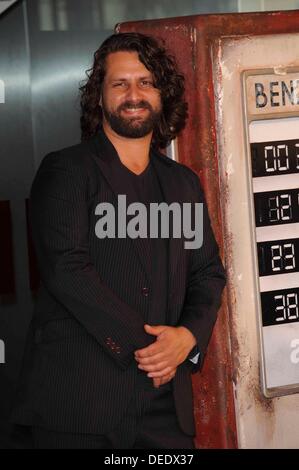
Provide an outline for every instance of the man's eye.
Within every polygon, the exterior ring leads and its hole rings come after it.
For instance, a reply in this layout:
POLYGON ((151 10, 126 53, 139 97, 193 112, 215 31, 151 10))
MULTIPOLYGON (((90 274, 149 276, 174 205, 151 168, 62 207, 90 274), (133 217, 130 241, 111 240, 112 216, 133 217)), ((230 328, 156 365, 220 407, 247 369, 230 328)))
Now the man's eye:
POLYGON ((116 82, 118 83, 114 83, 113 86, 114 87, 125 87, 126 86, 125 82, 116 82))
POLYGON ((149 80, 145 80, 141 81, 142 86, 153 86, 153 82, 149 80))

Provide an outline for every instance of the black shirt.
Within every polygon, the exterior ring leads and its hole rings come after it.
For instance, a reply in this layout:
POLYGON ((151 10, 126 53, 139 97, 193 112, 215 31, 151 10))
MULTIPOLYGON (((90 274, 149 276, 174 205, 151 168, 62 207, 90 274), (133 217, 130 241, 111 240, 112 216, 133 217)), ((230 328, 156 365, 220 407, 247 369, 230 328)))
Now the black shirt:
MULTIPOLYGON (((150 238, 150 234, 149 203, 154 202, 159 203, 164 201, 163 191, 160 185, 158 177, 151 161, 142 173, 137 175, 126 167, 121 161, 118 156, 117 160, 119 164, 120 175, 126 183, 126 186, 130 185, 134 190, 136 202, 142 202, 147 208, 148 221, 147 228, 147 237, 144 241, 145 250, 144 257, 147 262, 148 269, 148 273, 150 280, 150 288, 149 297, 150 307, 148 317, 144 319, 147 324, 154 325, 167 325, 167 309, 168 287, 168 258, 169 254, 168 247, 168 238, 150 238)), ((194 359, 198 352, 197 344, 188 355, 188 359, 194 359)), ((142 376, 144 384, 152 387, 152 379, 148 379, 143 372, 142 376)), ((172 387, 170 382, 162 386, 168 389, 172 387)), ((158 233, 161 234, 161 227, 159 222, 158 227, 158 233)))
MULTIPOLYGON (((143 319, 150 325, 166 325, 166 319, 167 300, 168 284, 168 239, 156 238, 150 238, 150 213, 149 206, 151 202, 161 203, 164 200, 163 193, 156 173, 151 161, 141 174, 137 175, 126 167, 119 159, 119 163, 121 167, 120 175, 126 181, 126 185, 130 185, 133 189, 135 194, 135 201, 143 203, 147 209, 147 238, 144 239, 145 252, 144 257, 146 261, 150 286, 148 299, 150 303, 148 318, 143 319)), ((143 389, 156 390, 153 386, 153 379, 148 377, 146 373, 138 369, 138 377, 137 386, 143 389)), ((169 391, 172 389, 172 383, 169 382, 159 387, 169 391)), ((158 223, 158 235, 160 232, 160 227, 158 223)))
POLYGON ((130 170, 119 160, 122 170, 122 175, 129 185, 134 188, 136 202, 141 202, 147 207, 147 238, 144 240, 146 249, 145 258, 147 262, 150 285, 149 295, 150 307, 149 316, 144 320, 151 325, 159 325, 166 324, 167 295, 168 285, 168 239, 159 237, 157 238, 150 238, 150 212, 149 205, 153 202, 159 203, 164 201, 162 190, 157 176, 154 167, 150 161, 144 172, 138 175, 130 170))

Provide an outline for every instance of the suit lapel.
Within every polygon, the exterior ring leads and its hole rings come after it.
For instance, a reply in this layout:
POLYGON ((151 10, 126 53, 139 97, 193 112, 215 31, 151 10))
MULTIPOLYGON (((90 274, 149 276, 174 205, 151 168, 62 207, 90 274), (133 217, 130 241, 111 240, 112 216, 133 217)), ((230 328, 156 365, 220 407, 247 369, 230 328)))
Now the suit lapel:
MULTIPOLYGON (((169 205, 174 202, 180 202, 180 197, 179 193, 180 183, 177 179, 172 162, 166 157, 154 152, 154 157, 152 161, 158 177, 164 198, 165 202, 169 205)), ((173 280, 175 275, 180 257, 184 254, 183 238, 173 238, 172 230, 170 230, 169 241, 169 262, 168 260, 169 268, 169 287, 168 294, 171 295, 171 289, 174 284, 173 280)))

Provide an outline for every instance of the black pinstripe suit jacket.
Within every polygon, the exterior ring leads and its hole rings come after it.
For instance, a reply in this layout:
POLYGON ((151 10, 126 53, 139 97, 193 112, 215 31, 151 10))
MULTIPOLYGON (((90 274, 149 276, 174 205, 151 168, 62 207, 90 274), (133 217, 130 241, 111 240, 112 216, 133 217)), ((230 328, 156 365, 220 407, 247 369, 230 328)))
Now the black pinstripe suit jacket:
MULTIPOLYGON (((118 176, 117 153, 102 130, 97 136, 81 144, 49 154, 43 159, 33 183, 30 198, 30 213, 32 233, 42 281, 28 335, 19 385, 11 420, 23 424, 35 424, 59 431, 102 434, 112 429, 120 420, 132 395, 138 371, 133 352, 151 343, 154 337, 145 334, 144 325, 150 304, 151 287, 145 263, 142 239, 98 239, 95 234, 96 215, 95 206, 104 201, 117 205, 117 194, 127 194, 127 205, 133 198, 131 188, 125 187, 118 176)), ((224 271, 210 224, 206 206, 204 204, 204 241, 201 249, 185 250, 181 238, 169 238, 169 274, 167 318, 167 325, 183 325, 189 328, 196 337, 201 355, 201 364, 194 366, 187 360, 179 366, 173 384, 177 415, 183 431, 194 436, 194 427, 191 373, 200 368, 216 318, 225 281, 224 271)), ((204 198, 197 175, 190 169, 155 152, 151 152, 151 159, 158 176, 166 202, 203 202, 204 198)))

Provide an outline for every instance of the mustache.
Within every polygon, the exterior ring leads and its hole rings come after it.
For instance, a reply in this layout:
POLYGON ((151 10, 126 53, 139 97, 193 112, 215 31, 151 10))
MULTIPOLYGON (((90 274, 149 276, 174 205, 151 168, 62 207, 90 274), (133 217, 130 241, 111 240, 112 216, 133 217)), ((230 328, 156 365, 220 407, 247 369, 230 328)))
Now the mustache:
POLYGON ((153 110, 151 104, 144 100, 142 100, 138 102, 127 101, 121 104, 117 109, 118 112, 128 109, 147 109, 151 111, 153 110))

